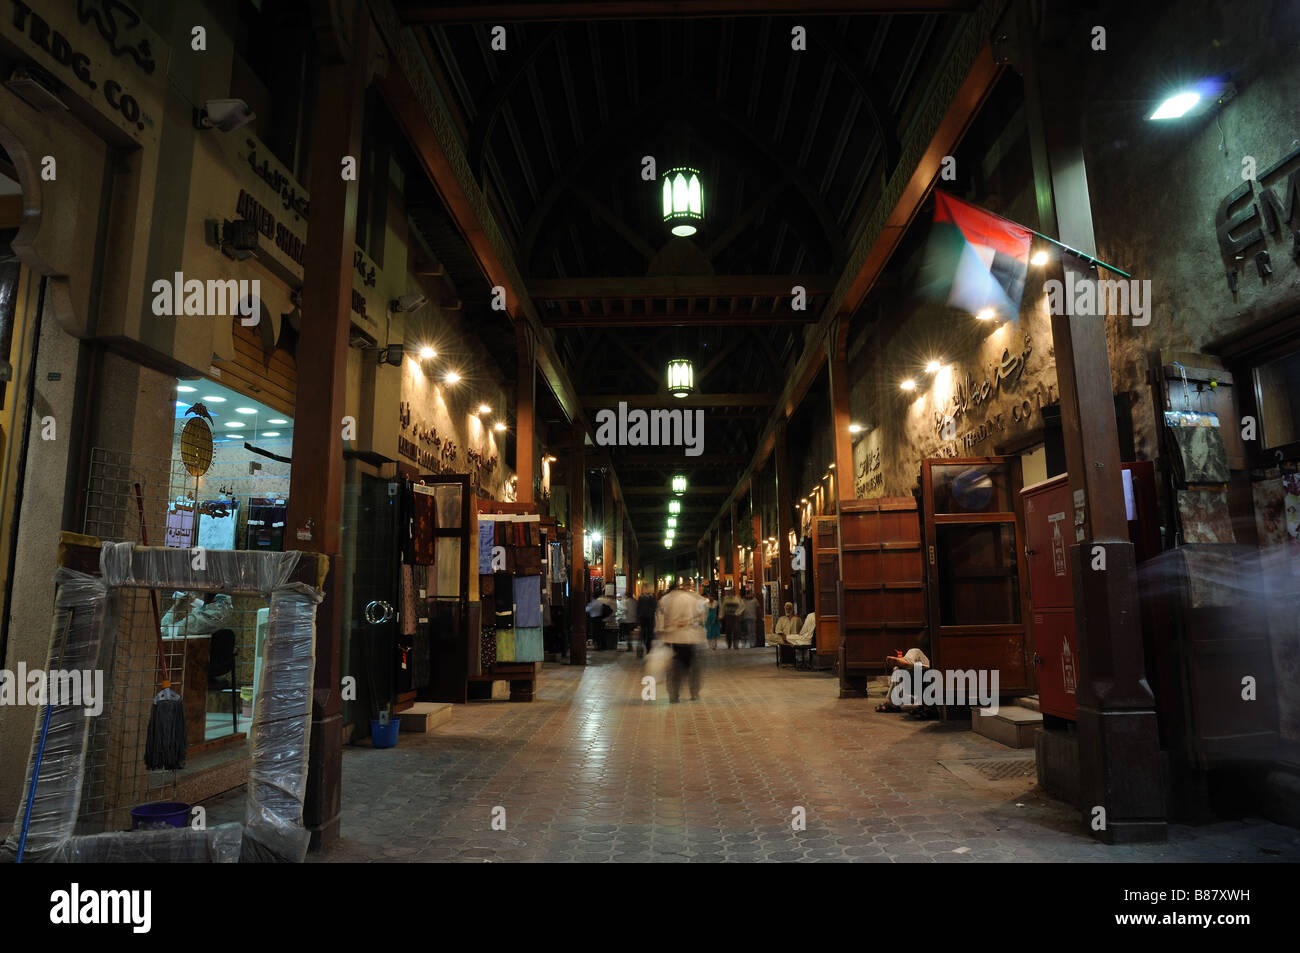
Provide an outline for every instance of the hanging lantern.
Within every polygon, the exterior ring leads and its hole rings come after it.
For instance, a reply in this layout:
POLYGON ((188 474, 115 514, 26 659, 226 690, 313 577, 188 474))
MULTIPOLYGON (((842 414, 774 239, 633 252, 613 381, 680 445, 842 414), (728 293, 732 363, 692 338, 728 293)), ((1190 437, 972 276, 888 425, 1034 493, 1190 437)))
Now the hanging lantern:
POLYGON ((681 506, 680 502, 676 500, 669 501, 668 507, 669 513, 675 515, 681 513, 681 506))
POLYGON ((679 167, 667 171, 663 176, 663 206, 664 220, 674 236, 687 237, 695 234, 703 219, 702 187, 698 170, 688 167, 679 167))
POLYGON ((679 475, 672 478, 672 489, 674 493, 679 496, 683 495, 686 491, 687 485, 687 481, 685 476, 679 475))
POLYGON ((677 525, 677 521, 676 517, 669 517, 667 520, 667 527, 670 529, 675 529, 677 525))
POLYGON ((694 390, 693 364, 689 359, 679 358, 670 361, 667 368, 667 378, 668 390, 675 398, 683 398, 691 394, 694 390))

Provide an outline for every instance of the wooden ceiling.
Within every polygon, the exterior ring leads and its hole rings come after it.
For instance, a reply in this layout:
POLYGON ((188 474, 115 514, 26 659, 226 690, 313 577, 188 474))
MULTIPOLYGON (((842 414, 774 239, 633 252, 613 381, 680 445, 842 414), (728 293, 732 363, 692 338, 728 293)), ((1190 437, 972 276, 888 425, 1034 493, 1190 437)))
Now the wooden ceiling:
MULTIPOLYGON (((622 479, 637 537, 661 542, 666 503, 659 491, 678 472, 696 485, 726 490, 695 501, 717 507, 744 470, 804 345, 804 330, 817 320, 899 156, 899 143, 970 2, 863 3, 799 6, 796 17, 729 15, 792 9, 791 3, 622 4, 618 3, 399 4, 448 106, 456 136, 513 252, 540 317, 585 407, 664 406, 666 363, 677 356, 693 359, 706 422, 704 456, 690 459, 675 448, 611 448, 601 453, 622 479), (662 222, 659 182, 642 179, 645 156, 655 157, 656 172, 685 163, 701 170, 706 213, 700 232, 688 239, 671 237, 662 222), (492 49, 492 25, 505 25, 506 50, 492 49), (806 30, 806 50, 792 50, 792 30, 806 30), (824 16, 848 8, 890 11, 824 16), (803 288, 803 309, 793 307, 794 286, 803 288)), ((426 195, 420 217, 435 255, 455 259, 445 221, 429 210, 426 195)), ((695 506, 678 518, 678 540, 697 540, 714 514, 695 506)), ((506 335, 491 331, 497 363, 512 372, 506 335)))

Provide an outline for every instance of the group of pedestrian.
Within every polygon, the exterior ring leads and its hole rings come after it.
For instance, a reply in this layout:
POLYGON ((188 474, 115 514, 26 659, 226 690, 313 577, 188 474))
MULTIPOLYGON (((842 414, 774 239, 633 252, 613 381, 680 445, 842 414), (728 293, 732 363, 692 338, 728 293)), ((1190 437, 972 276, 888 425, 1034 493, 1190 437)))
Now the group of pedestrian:
POLYGON ((759 646, 762 622, 762 612, 760 604, 752 590, 746 589, 738 596, 733 592, 727 594, 719 606, 712 595, 710 599, 720 617, 720 623, 712 639, 713 646, 716 650, 719 635, 725 636, 728 649, 740 648, 742 643, 752 647, 759 646))

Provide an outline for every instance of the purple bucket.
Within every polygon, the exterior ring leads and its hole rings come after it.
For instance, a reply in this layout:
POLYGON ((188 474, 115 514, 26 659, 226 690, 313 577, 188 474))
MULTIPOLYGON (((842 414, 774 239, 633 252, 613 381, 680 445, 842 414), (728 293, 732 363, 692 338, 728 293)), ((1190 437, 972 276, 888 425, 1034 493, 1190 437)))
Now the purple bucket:
POLYGON ((156 802, 135 807, 130 810, 132 821, 132 830, 147 830, 165 828, 183 828, 187 824, 191 807, 189 804, 180 802, 156 802))

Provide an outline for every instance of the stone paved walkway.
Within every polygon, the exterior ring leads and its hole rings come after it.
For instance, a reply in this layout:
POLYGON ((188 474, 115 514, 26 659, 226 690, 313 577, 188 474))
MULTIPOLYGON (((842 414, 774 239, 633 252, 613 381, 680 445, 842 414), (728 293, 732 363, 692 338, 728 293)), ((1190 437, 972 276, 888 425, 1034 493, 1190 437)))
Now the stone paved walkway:
POLYGON ((973 784, 939 762, 1025 756, 961 728, 873 712, 877 700, 839 700, 833 677, 775 668, 771 649, 707 652, 701 701, 641 701, 642 666, 630 653, 595 653, 588 668, 546 665, 534 703, 491 702, 456 707, 451 721, 429 735, 403 734, 396 749, 345 748, 342 841, 313 861, 849 861, 853 862, 1110 861, 1300 861, 1300 832, 1259 820, 1225 822, 1208 827, 1172 826, 1167 844, 1108 847, 1085 837, 1072 810, 1038 791, 1033 777, 973 784), (806 811, 806 831, 791 829, 796 806, 806 811), (506 830, 492 830, 492 812, 504 808, 506 830))

